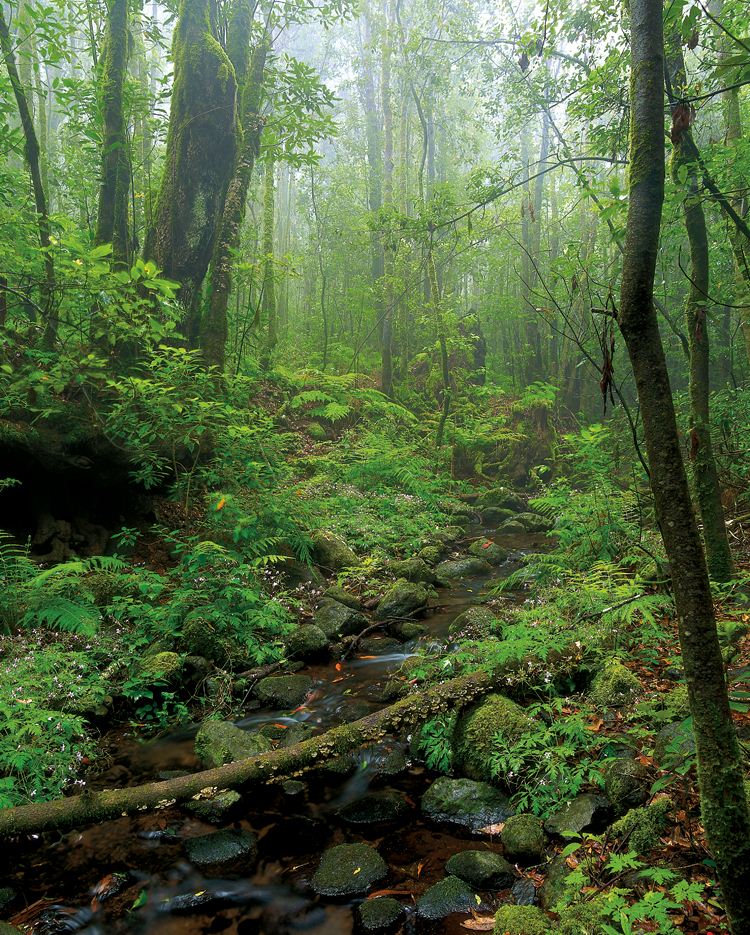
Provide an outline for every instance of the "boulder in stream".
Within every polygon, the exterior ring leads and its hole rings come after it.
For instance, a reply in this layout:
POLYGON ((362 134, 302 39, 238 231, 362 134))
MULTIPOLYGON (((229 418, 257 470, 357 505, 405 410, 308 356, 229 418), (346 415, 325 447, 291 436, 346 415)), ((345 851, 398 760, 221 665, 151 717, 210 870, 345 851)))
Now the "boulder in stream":
POLYGON ((388 564, 387 570, 397 578, 412 582, 433 585, 437 583, 437 579, 433 570, 422 558, 417 557, 413 557, 405 560, 394 560, 388 564))
POLYGON ((484 559, 468 555, 445 561, 436 566, 435 572, 440 582, 449 585, 460 579, 490 574, 492 567, 484 559))
POLYGON ((312 686, 312 679, 304 675, 285 675, 281 676, 269 676, 260 680, 254 688, 254 696, 264 705, 272 708, 289 709, 294 708, 301 704, 305 699, 312 686))
POLYGON ((222 824, 237 807, 242 800, 240 794, 233 790, 224 790, 211 795, 195 798, 186 804, 185 808, 201 820, 214 824, 222 824))
POLYGON ((533 727, 533 723, 518 704, 504 696, 496 693, 490 693, 482 701, 461 715, 457 723, 454 737, 455 751, 455 765, 465 775, 472 779, 490 781, 494 778, 491 773, 490 763, 495 737, 500 730, 508 741, 515 740, 533 727))
POLYGON ((509 554, 507 550, 503 548, 490 539, 478 539, 470 544, 468 551, 471 555, 480 558, 485 561, 494 566, 504 563, 507 559, 509 554))
POLYGON ((363 631, 367 625, 367 619, 362 613, 335 600, 325 598, 318 607, 313 620, 314 625, 322 631, 329 640, 334 639, 339 636, 354 635, 363 631))
POLYGON ((323 594, 323 598, 334 600, 342 604, 355 610, 361 610, 363 605, 361 600, 355 595, 338 585, 332 585, 326 589, 323 594))
POLYGON ((365 932, 384 932, 396 927, 403 915, 403 906, 394 898, 385 896, 365 900, 358 908, 358 917, 359 927, 365 932))
POLYGON ((536 816, 529 814, 519 814, 508 818, 501 833, 501 842, 505 853, 511 860, 523 863, 531 863, 540 861, 543 857, 545 852, 545 837, 541 822, 536 816))
POLYGON ((546 532, 552 529, 554 524, 548 517, 531 512, 523 512, 515 515, 515 521, 519 523, 525 528, 527 532, 534 533, 546 532))
POLYGON ((314 892, 320 896, 341 897, 364 895, 372 885, 385 877, 387 873, 387 865, 375 848, 365 844, 341 844, 328 849, 323 854, 318 868, 311 881, 314 892))
POLYGON ((301 659, 313 659, 326 654, 329 648, 329 640, 325 633, 317 626, 313 624, 299 626, 286 638, 286 656, 301 659))
POLYGON ((259 734, 244 731, 231 722, 208 720, 201 725, 195 739, 195 753, 205 767, 216 767, 267 752, 273 747, 269 739, 259 734))
POLYGON ((392 587, 387 590, 379 602, 375 612, 375 619, 380 620, 385 620, 393 618, 404 618, 413 616, 423 610, 427 606, 428 594, 427 589, 419 583, 402 580, 396 582, 392 587))
POLYGON ((426 817, 438 823, 455 825, 475 833, 479 832, 484 828, 506 821, 514 813, 507 797, 497 789, 488 784, 467 779, 453 779, 444 776, 436 779, 422 797, 421 802, 422 811, 426 817))
POLYGON ((481 519, 484 526, 491 528, 497 528, 504 522, 514 516, 514 511, 502 508, 494 507, 487 507, 481 511, 481 519))
POLYGON ((257 855, 257 836, 250 832, 242 831, 223 830, 188 839, 184 844, 188 860, 206 875, 226 875, 238 872, 244 874, 251 868, 257 855))
POLYGON ((515 512, 522 512, 525 508, 525 502, 514 490, 504 486, 498 486, 481 492, 478 502, 481 508, 493 507, 508 510, 515 512))
POLYGON ((516 519, 515 518, 506 520, 498 527, 497 532, 503 535, 522 535, 528 532, 525 526, 516 519))
POLYGON ((453 636, 460 634, 463 639, 479 639, 486 638, 491 632, 499 630, 501 622, 488 607, 472 606, 457 616, 449 625, 449 634, 453 636))
POLYGON ((466 850, 453 855, 446 863, 446 871, 459 878, 473 887, 483 890, 498 890, 510 887, 517 876, 515 869, 505 858, 488 850, 466 850))
POLYGON ((327 571, 337 572, 349 567, 360 565, 360 560, 344 540, 339 536, 327 530, 316 530, 311 536, 313 547, 312 554, 315 562, 327 571))
POLYGON ((384 790, 369 793, 339 808, 336 813, 339 818, 348 824, 360 826, 394 822, 403 816, 408 810, 408 806, 404 798, 395 791, 384 790))
POLYGON ((430 920, 437 920, 442 919, 454 913, 467 913, 477 907, 477 900, 474 891, 467 883, 455 876, 449 876, 430 887, 420 898, 417 903, 417 915, 422 918, 430 920))

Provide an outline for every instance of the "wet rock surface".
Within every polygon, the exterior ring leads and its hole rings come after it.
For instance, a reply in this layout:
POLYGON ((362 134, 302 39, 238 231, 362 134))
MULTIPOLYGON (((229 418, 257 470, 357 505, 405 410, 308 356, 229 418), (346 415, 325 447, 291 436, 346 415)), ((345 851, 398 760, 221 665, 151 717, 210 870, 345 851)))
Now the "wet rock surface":
POLYGON ((467 883, 454 876, 449 876, 429 888, 417 902, 417 913, 419 917, 430 920, 442 919, 456 912, 468 912, 477 905, 474 891, 467 883))
POLYGON ((333 897, 364 895, 372 885, 384 878, 387 873, 387 865, 375 848, 365 844, 340 844, 325 851, 311 882, 314 892, 320 896, 333 897))
POLYGON ((421 805, 423 814, 435 822, 458 826, 475 833, 486 827, 503 822, 514 813, 507 798, 502 792, 488 784, 467 779, 453 779, 446 777, 439 777, 422 796, 421 805))

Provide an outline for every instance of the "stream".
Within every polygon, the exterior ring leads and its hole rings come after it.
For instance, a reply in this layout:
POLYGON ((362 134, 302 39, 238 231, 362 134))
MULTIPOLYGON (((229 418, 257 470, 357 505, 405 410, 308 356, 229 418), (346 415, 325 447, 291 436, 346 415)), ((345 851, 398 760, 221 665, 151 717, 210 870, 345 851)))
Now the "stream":
MULTIPOLYGON (((251 876, 222 880, 202 874, 186 860, 184 840, 218 829, 177 807, 95 825, 80 832, 42 837, 1 858, 2 878, 24 895, 33 935, 80 932, 90 935, 205 935, 222 932, 228 935, 345 935, 357 931, 355 909, 361 898, 333 902, 316 896, 308 884, 323 851, 334 844, 363 842, 375 846, 388 865, 388 876, 372 889, 394 895, 407 910, 400 932, 460 933, 466 914, 455 914, 435 923, 416 918, 414 902, 427 888, 445 876, 444 864, 451 855, 474 846, 498 850, 496 838, 443 829, 420 815, 419 799, 436 776, 409 758, 408 743, 396 740, 359 752, 356 771, 341 775, 323 769, 294 782, 246 793, 235 819, 217 827, 253 831, 258 837, 259 862, 251 876), (375 790, 397 793, 407 810, 393 823, 358 824, 343 820, 338 810, 375 790), (390 768, 399 759, 401 770, 390 768)), ((478 601, 487 584, 516 570, 522 553, 545 549, 545 534, 501 535, 474 526, 466 535, 489 537, 511 553, 510 559, 487 575, 466 579, 449 588, 439 588, 423 621, 429 630, 418 639, 394 649, 392 640, 383 640, 383 651, 368 639, 368 652, 339 663, 308 665, 300 671, 315 680, 307 701, 295 712, 255 709, 235 723, 252 731, 271 723, 281 732, 302 719, 313 725, 317 733, 384 707, 378 693, 389 677, 411 655, 423 649, 444 651, 449 645, 448 629, 454 618, 478 601)), ((193 752, 195 726, 176 730, 146 743, 129 738, 119 742, 105 771, 88 782, 92 788, 112 788, 168 777, 170 771, 194 771, 201 768, 193 752)), ((495 894, 486 894, 485 911, 491 911, 495 894)))

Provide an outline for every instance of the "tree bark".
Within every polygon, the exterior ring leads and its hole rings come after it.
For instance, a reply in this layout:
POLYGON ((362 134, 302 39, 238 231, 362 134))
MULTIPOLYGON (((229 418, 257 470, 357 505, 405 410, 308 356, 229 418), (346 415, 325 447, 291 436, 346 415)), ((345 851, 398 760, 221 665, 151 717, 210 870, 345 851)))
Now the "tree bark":
MULTIPOLYGON (((383 120, 383 204, 388 214, 386 225, 390 228, 390 210, 393 206, 393 118, 391 94, 391 75, 393 0, 385 0, 386 14, 385 33, 382 52, 382 76, 381 89, 383 120)), ((389 230, 387 230, 383 254, 383 297, 381 347, 381 391, 388 396, 392 396, 393 390, 392 331, 394 296, 393 291, 394 256, 389 230)))
POLYGON ((671 568, 682 655, 695 734, 703 821, 715 861, 723 899, 735 933, 750 931, 750 825, 737 739, 732 722, 706 564, 693 511, 681 452, 668 374, 654 303, 654 282, 664 195, 664 56, 662 0, 631 0, 631 94, 630 195, 624 251, 619 321, 632 365, 641 408, 656 514, 671 568))
POLYGON ((262 310, 265 318, 266 328, 265 344, 263 354, 263 365, 266 369, 270 365, 277 342, 277 311, 276 306, 274 242, 275 226, 275 163, 272 152, 269 152, 266 162, 263 189, 263 277, 262 310))

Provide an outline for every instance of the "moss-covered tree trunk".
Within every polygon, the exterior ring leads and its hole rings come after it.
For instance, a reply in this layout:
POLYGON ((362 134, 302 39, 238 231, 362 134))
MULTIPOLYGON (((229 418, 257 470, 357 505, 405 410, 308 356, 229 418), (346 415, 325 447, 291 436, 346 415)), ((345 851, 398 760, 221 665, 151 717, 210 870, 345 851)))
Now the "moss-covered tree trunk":
POLYGON ((129 54, 129 0, 109 0, 105 41, 101 56, 98 86, 102 123, 101 177, 100 181, 95 239, 97 244, 111 243, 113 259, 116 265, 128 265, 130 258, 128 231, 128 197, 130 185, 130 164, 128 156, 123 94, 129 54))
POLYGON ((239 244, 242 225, 245 215, 249 186, 259 151, 263 120, 260 113, 261 99, 266 60, 270 46, 270 39, 267 34, 254 50, 249 65, 243 51, 249 44, 252 21, 250 3, 244 2, 238 7, 238 14, 231 30, 232 41, 229 50, 235 69, 240 90, 240 122, 242 135, 232 176, 229 185, 211 263, 209 298, 201 329, 201 346, 207 365, 224 370, 228 335, 228 304, 232 286, 232 272, 235 252, 239 244), (244 45, 237 40, 243 34, 245 38, 244 45))
POLYGON ((40 285, 40 305, 45 315, 43 342, 45 347, 50 348, 54 345, 58 329, 57 312, 55 306, 55 268, 50 246, 50 226, 46 194, 42 178, 39 143, 35 129, 33 114, 25 88, 20 78, 15 58, 13 42, 4 12, 0 6, 0 47, 18 109, 24 137, 24 155, 31 179, 37 218, 38 235, 44 263, 44 275, 40 285))
POLYGON ((200 290, 209 264, 234 162, 236 145, 236 81, 232 63, 216 38, 216 0, 182 0, 173 46, 174 82, 166 147, 164 173, 155 211, 155 223, 148 233, 144 250, 145 259, 154 261, 165 276, 181 283, 179 298, 189 317, 186 323, 188 340, 193 343, 197 337, 196 313, 200 290))
POLYGON ((263 264, 262 309, 266 329, 262 359, 264 368, 270 366, 277 342, 277 317, 275 279, 274 235, 275 231, 275 163, 272 152, 269 152, 266 162, 263 189, 263 264))
MULTIPOLYGON (((703 525, 703 535, 709 572, 714 581, 727 581, 733 576, 733 563, 726 528, 720 488, 710 431, 709 376, 709 321, 708 314, 710 275, 709 249, 706 222, 697 166, 689 154, 693 151, 690 129, 686 127, 681 131, 673 129, 673 171, 675 182, 684 186, 683 210, 691 257, 691 274, 685 313, 689 349, 690 443, 690 457, 697 501, 703 525)), ((685 82, 685 65, 679 36, 669 37, 669 52, 670 98, 677 126, 683 106, 675 99, 685 82)))
MULTIPOLYGON (((393 4, 390 0, 386 0, 386 21, 382 52, 381 92, 383 119, 383 203, 387 213, 393 205, 393 115, 391 95, 392 32, 393 4)), ((383 253, 383 277, 382 281, 383 295, 381 342, 381 391, 391 397, 393 390, 393 318, 394 296, 393 284, 394 264, 394 253, 390 243, 386 241, 383 253)))
POLYGON ((681 648, 694 727, 703 820, 713 854, 725 904, 736 933, 750 931, 750 825, 738 744, 731 716, 706 565, 683 464, 667 368, 654 303, 654 283, 664 192, 664 57, 662 0, 630 0, 631 24, 631 96, 630 195, 624 252, 619 320, 633 369, 640 404, 657 520, 671 567, 681 648))

